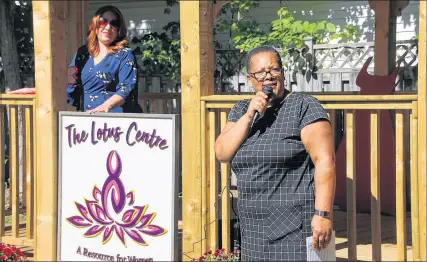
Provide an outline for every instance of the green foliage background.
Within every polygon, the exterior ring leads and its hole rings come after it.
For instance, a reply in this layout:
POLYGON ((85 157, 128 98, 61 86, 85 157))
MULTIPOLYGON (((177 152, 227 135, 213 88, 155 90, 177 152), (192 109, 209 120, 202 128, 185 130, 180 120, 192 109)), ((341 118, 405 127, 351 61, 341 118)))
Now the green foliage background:
MULTIPOLYGON (((215 40, 213 44, 216 50, 216 70, 214 75, 217 82, 226 82, 229 78, 245 68, 240 68, 247 51, 261 45, 270 45, 279 49, 282 54, 284 65, 287 70, 300 71, 310 70, 311 65, 307 63, 307 53, 304 47, 304 38, 309 37, 315 38, 317 43, 326 43, 337 38, 341 42, 355 42, 359 40, 360 34, 355 27, 346 25, 338 33, 336 25, 327 21, 311 22, 296 19, 285 5, 276 11, 277 17, 268 26, 262 25, 250 16, 250 11, 259 6, 260 1, 250 0, 232 0, 223 7, 214 27, 214 34, 227 33, 231 36, 230 42, 225 44, 215 40)), ((141 57, 139 63, 142 69, 141 73, 148 76, 165 75, 169 78, 178 82, 180 78, 180 21, 169 22, 163 29, 163 32, 156 32, 133 38, 131 42, 141 57)), ((19 54, 33 54, 32 29, 32 10, 31 1, 18 1, 15 11, 15 23, 19 54)), ((177 4, 177 0, 165 0, 164 14, 167 15, 171 12, 171 8, 177 4)), ((33 66, 24 55, 20 64, 27 64, 26 68, 33 66)))
MULTIPOLYGON (((336 25, 327 21, 311 22, 296 19, 285 5, 277 11, 277 18, 270 23, 268 27, 264 27, 249 16, 250 11, 258 7, 260 1, 248 0, 232 0, 223 7, 214 27, 214 34, 221 33, 230 33, 231 39, 229 43, 223 44, 214 40, 214 46, 216 50, 216 66, 215 77, 216 81, 226 82, 228 78, 237 74, 239 70, 246 70, 240 67, 246 53, 250 50, 261 45, 270 45, 276 47, 281 52, 285 68, 289 70, 298 71, 312 70, 307 62, 304 41, 307 36, 316 39, 316 43, 326 43, 337 38, 341 42, 358 42, 360 34, 356 27, 346 25, 338 33, 336 25), (237 49, 237 52, 229 49, 237 49)), ((142 55, 142 62, 144 75, 150 75, 163 74, 179 82, 180 74, 180 42, 179 21, 169 23, 163 28, 165 32, 148 34, 140 38, 134 38, 132 42, 136 44, 142 55)), ((168 0, 165 14, 170 13, 170 8, 177 3, 173 0, 168 0)))

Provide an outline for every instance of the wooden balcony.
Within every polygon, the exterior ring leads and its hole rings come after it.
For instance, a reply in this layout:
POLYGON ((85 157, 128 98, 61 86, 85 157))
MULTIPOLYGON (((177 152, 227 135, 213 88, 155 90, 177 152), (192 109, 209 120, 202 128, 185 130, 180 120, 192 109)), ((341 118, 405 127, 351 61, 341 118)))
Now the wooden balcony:
POLYGON ((0 242, 15 245, 22 247, 24 252, 30 257, 33 256, 35 232, 35 208, 36 204, 34 192, 36 175, 35 174, 35 150, 34 141, 35 133, 34 129, 35 123, 34 109, 35 95, 10 95, 0 94, 0 181, 3 185, 0 189, 0 242), (8 148, 5 152, 4 148, 8 148), (7 170, 5 166, 9 167, 7 170))

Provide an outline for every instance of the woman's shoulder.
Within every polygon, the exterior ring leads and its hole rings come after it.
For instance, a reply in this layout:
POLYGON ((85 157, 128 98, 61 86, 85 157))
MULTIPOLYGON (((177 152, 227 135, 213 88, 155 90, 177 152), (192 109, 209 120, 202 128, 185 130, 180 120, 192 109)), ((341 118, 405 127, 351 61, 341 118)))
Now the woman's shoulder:
POLYGON ((90 56, 87 45, 81 45, 77 50, 75 54, 75 63, 76 65, 80 65, 80 63, 83 67, 85 63, 89 57, 90 56))
POLYGON ((296 104, 305 103, 319 103, 318 99, 316 98, 312 95, 306 93, 300 92, 291 92, 288 96, 288 100, 291 100, 292 103, 298 103, 296 104))
POLYGON ((90 52, 88 50, 88 46, 85 44, 81 46, 77 49, 77 53, 86 53, 90 52))
POLYGON ((133 49, 128 46, 124 46, 120 48, 116 53, 116 55, 118 55, 122 57, 134 57, 133 49))
POLYGON ((241 100, 237 101, 233 108, 236 109, 247 109, 249 105, 250 101, 251 100, 241 100))

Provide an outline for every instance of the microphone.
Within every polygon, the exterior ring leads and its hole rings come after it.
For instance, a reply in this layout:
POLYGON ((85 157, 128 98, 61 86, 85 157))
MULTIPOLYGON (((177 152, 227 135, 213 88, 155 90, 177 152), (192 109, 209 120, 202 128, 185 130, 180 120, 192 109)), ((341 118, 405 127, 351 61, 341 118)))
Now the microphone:
MULTIPOLYGON (((266 100, 268 101, 272 96, 273 94, 273 90, 271 86, 265 86, 262 88, 262 92, 266 94, 268 96, 266 100)), ((252 120, 251 126, 250 126, 248 134, 250 133, 254 124, 257 120, 259 116, 259 112, 257 111, 256 111, 252 120)))

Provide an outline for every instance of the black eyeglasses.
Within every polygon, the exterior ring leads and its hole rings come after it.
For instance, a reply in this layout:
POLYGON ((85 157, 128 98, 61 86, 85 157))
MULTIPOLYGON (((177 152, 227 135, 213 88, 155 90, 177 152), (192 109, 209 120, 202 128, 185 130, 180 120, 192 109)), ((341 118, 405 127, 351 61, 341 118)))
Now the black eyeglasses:
POLYGON ((98 27, 101 28, 105 28, 109 23, 113 29, 118 30, 119 26, 120 28, 120 23, 117 19, 109 21, 109 20, 101 16, 98 21, 98 27))
POLYGON ((273 77, 277 77, 281 75, 283 68, 279 67, 277 68, 272 68, 271 70, 267 71, 262 71, 251 73, 247 73, 251 76, 255 78, 259 81, 261 81, 265 79, 268 73, 273 77))

